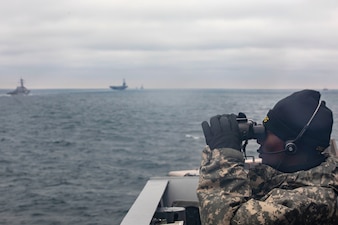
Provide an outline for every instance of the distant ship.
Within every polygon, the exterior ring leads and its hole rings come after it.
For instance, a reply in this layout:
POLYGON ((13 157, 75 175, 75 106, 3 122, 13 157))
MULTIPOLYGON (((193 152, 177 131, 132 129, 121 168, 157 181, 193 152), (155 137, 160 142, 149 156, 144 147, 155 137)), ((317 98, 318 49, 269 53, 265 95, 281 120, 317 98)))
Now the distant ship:
POLYGON ((30 89, 29 91, 26 87, 25 88, 23 84, 24 82, 22 78, 20 80, 20 86, 19 86, 14 90, 7 93, 7 94, 12 95, 28 95, 30 93, 30 89))
POLYGON ((124 90, 129 86, 127 86, 125 81, 123 78, 123 82, 122 86, 110 86, 111 89, 116 90, 124 90))

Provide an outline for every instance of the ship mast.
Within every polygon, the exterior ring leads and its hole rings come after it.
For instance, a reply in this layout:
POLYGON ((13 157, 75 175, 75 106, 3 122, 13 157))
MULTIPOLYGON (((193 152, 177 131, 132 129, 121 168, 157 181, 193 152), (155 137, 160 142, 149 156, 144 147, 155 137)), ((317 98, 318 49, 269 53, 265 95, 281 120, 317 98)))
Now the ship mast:
POLYGON ((23 84, 23 79, 21 77, 20 82, 22 89, 24 87, 23 84))

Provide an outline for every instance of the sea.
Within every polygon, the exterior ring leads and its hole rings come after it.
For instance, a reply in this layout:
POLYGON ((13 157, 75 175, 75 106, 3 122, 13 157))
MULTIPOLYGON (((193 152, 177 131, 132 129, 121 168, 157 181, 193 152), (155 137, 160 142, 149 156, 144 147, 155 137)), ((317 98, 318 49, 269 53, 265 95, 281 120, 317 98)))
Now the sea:
MULTIPOLYGON (((277 101, 297 90, 188 89, 156 90, 136 90, 116 91, 100 89, 96 90, 33 90, 29 96, 6 96, 6 90, 0 90, 0 224, 17 225, 119 225, 149 178, 155 176, 165 176, 169 171, 195 169, 199 167, 202 149, 206 145, 200 123, 215 115, 220 114, 243 112, 251 119, 260 123, 277 101)), ((338 91, 334 90, 320 91, 327 105, 333 111, 335 122, 338 117, 338 91)), ((252 139, 247 148, 247 154, 256 156, 257 143, 252 139)), ((338 139, 338 124, 334 123, 332 137, 338 139)))

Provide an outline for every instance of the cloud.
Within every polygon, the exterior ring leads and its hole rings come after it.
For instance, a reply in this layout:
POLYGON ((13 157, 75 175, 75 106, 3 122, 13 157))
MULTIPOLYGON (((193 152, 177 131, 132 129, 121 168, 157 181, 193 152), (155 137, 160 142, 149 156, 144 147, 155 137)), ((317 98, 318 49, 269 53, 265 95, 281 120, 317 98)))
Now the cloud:
POLYGON ((0 88, 10 88, 17 79, 22 76, 35 88, 52 87, 61 88, 65 87, 104 88, 111 82, 120 82, 124 77, 133 85, 137 86, 141 83, 147 87, 176 88, 206 87, 211 88, 229 87, 246 88, 250 87, 257 88, 271 87, 275 88, 327 86, 331 88, 337 88, 332 81, 338 81, 336 63, 338 52, 338 2, 334 1, 269 1, 265 0, 253 1, 212 1, 145 0, 135 1, 125 0, 71 1, 13 0, 2 4, 0 11, 0 75, 1 82, 0 88), (325 75, 331 82, 317 78, 325 75))

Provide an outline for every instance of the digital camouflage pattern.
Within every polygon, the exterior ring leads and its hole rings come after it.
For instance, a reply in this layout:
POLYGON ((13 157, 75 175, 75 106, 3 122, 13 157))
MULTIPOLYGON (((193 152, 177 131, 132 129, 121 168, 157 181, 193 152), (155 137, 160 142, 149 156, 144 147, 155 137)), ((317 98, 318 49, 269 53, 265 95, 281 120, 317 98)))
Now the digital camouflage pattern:
POLYGON ((307 171, 300 171, 292 173, 282 173, 266 165, 261 164, 249 170, 244 170, 244 159, 242 153, 236 150, 227 148, 217 149, 212 150, 207 146, 203 151, 200 172, 200 178, 197 193, 199 199, 201 219, 202 224, 242 224, 326 224, 338 224, 337 193, 338 193, 337 158, 329 156, 325 162, 320 165, 307 171))

